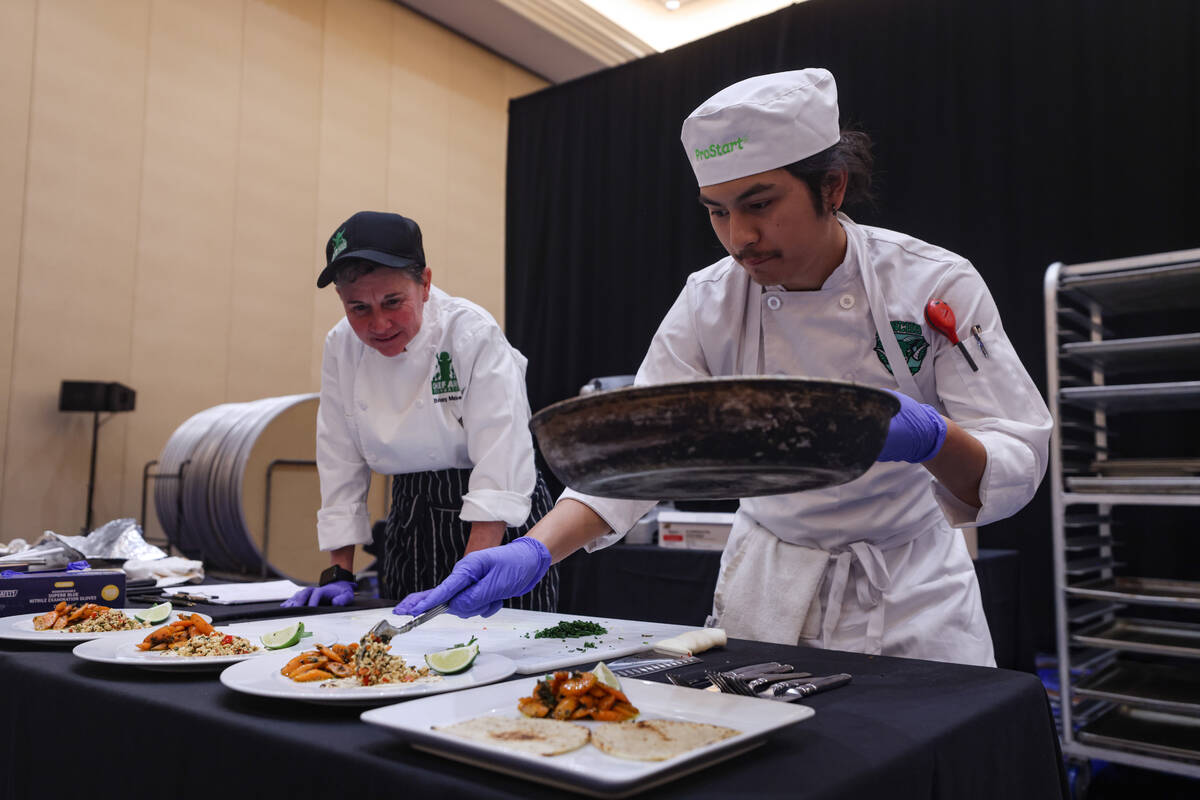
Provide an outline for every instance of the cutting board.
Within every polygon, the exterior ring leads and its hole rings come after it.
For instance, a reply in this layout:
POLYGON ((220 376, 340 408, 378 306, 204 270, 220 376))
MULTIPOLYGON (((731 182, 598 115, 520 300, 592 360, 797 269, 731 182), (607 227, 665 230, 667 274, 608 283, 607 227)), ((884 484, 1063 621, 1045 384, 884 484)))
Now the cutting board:
MULTIPOLYGON (((536 674, 555 669, 604 661, 652 649, 655 642, 697 629, 689 626, 501 608, 493 617, 462 619, 447 613, 393 640, 392 653, 408 656, 418 656, 466 643, 474 634, 482 652, 498 653, 513 660, 521 674, 536 674), (584 620, 598 623, 607 629, 608 633, 598 636, 564 639, 536 639, 535 632, 569 620, 584 620)), ((393 625, 401 625, 412 617, 392 615, 387 609, 373 609, 295 618, 304 620, 306 629, 314 630, 323 640, 331 636, 342 642, 356 641, 379 620, 386 619, 393 625)), ((280 628, 288 621, 279 617, 280 628)))

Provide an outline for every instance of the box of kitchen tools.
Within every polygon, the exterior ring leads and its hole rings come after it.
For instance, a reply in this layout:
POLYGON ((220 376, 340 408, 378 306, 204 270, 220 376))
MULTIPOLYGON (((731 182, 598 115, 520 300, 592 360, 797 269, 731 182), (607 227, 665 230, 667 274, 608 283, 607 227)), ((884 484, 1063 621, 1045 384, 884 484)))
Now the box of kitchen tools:
POLYGON ((684 549, 723 550, 727 541, 735 517, 734 513, 724 513, 673 511, 662 510, 658 513, 659 545, 663 547, 684 549))
POLYGON ((73 571, 49 571, 16 573, 10 577, 0 577, 0 616, 48 611, 63 601, 72 604, 92 603, 121 608, 124 604, 126 577, 123 571, 116 569, 88 569, 73 571))

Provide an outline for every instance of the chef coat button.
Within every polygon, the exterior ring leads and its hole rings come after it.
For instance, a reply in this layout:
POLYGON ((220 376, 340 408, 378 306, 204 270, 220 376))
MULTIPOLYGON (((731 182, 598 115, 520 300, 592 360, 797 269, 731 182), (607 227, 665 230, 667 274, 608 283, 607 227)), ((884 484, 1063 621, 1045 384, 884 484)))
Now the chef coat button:
POLYGON ((366 402, 360 401, 359 406, 360 410, 367 410, 368 406, 366 402))
POLYGON ((847 294, 842 296, 839 300, 839 305, 844 309, 848 310, 854 307, 855 299, 852 295, 847 294))
POLYGON ((778 297, 774 295, 770 295, 766 301, 768 307, 772 310, 778 310, 782 305, 781 301, 778 297))
POLYGON ((415 404, 419 407, 423 407, 423 399, 418 399, 415 404))

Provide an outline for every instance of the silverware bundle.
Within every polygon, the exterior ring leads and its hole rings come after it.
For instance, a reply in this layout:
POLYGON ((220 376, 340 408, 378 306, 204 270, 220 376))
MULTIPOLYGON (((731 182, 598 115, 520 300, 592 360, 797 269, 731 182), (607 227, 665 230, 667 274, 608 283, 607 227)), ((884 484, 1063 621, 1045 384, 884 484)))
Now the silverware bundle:
MULTIPOLYGON (((792 665, 778 662, 766 662, 758 664, 748 665, 723 671, 719 674, 748 678, 752 678, 771 673, 787 673, 794 669, 792 665)), ((676 685, 692 688, 704 688, 710 685, 717 685, 711 676, 715 673, 711 671, 700 673, 684 671, 678 674, 670 674, 666 676, 669 681, 676 685)))
MULTIPOLYGON (((789 702, 850 683, 852 676, 844 673, 813 678, 811 673, 774 670, 755 670, 751 668, 742 668, 738 670, 705 672, 709 681, 724 693, 737 694, 789 702)), ((760 668, 767 665, 754 665, 760 668)))

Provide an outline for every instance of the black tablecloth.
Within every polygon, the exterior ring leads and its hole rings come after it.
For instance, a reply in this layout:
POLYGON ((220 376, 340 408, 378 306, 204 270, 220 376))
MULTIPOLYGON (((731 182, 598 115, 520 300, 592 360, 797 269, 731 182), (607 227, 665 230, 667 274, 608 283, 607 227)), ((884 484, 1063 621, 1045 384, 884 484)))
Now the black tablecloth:
MULTIPOLYGON (((710 612, 722 552, 619 544, 590 553, 580 551, 560 564, 560 611, 584 615, 643 619, 651 621, 701 626, 710 612)), ((998 666, 1034 672, 1033 648, 1020 591, 1020 562, 1018 550, 980 550, 975 562, 985 613, 989 622, 998 666)))
MULTIPOLYGON (((66 650, 18 642, 0 642, 0 667, 7 679, 0 700, 1 797, 20 798, 71 793, 84 797, 155 798, 394 797, 511 798, 562 796, 546 787, 414 751, 384 730, 358 721, 360 709, 319 706, 247 696, 225 688, 214 673, 157 672, 81 661, 66 650)), ((1044 690, 1035 677, 1018 672, 736 641, 702 656, 708 664, 721 666, 779 659, 816 674, 850 672, 854 683, 806 700, 817 712, 814 718, 775 733, 759 749, 654 790, 654 797, 787 796, 801 798, 950 798, 1038 800, 1065 796, 1064 772, 1044 690)))

